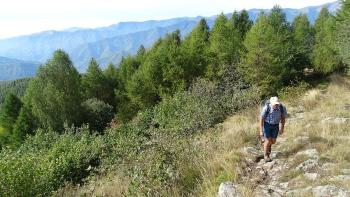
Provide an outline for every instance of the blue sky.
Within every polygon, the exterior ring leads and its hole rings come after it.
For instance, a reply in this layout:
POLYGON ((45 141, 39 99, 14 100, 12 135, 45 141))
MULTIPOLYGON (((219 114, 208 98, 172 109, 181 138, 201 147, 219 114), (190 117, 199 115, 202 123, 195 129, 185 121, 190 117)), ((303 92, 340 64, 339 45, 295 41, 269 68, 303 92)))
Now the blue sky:
POLYGON ((274 5, 278 4, 284 8, 298 8, 315 5, 320 5, 335 0, 256 0, 254 1, 244 0, 169 0, 76 0, 0 0, 0 25, 1 29, 0 34, 0 38, 4 38, 47 30, 59 30, 71 27, 97 27, 106 26, 123 21, 141 21, 155 19, 162 19, 186 16, 209 16, 217 14, 221 12, 227 13, 236 10, 256 8, 270 8, 274 5))

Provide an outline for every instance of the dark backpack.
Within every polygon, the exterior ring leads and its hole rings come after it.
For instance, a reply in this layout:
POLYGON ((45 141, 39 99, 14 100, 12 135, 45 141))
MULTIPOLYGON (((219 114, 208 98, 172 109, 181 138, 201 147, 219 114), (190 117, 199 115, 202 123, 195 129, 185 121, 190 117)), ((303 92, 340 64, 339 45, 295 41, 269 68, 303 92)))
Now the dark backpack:
MULTIPOLYGON (((265 117, 268 117, 266 116, 270 113, 271 109, 270 102, 268 99, 265 103, 265 105, 267 109, 265 113, 265 117)), ((285 114, 284 113, 284 108, 282 104, 282 102, 279 106, 279 110, 281 111, 281 115, 285 114)))

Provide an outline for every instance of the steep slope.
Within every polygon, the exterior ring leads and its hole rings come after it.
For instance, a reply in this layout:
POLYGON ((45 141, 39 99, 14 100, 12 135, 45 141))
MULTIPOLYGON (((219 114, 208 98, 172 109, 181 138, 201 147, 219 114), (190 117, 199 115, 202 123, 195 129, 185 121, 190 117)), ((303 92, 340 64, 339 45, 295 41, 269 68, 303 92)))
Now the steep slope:
MULTIPOLYGON (((198 185, 188 185, 192 192, 192 196, 217 196, 219 191, 219 197, 238 196, 250 197, 255 196, 345 196, 350 196, 350 151, 347 147, 350 136, 349 130, 350 122, 350 88, 350 77, 334 76, 328 86, 320 85, 301 96, 291 97, 283 101, 287 108, 289 114, 286 125, 285 133, 278 138, 277 143, 273 148, 272 154, 273 162, 266 163, 261 160, 262 153, 261 145, 257 139, 258 117, 260 106, 253 107, 227 118, 224 122, 194 138, 187 148, 204 152, 197 152, 200 156, 184 163, 196 163, 196 168, 189 172, 186 181, 190 183, 194 175, 198 175, 198 185)), ((54 196, 126 196, 130 182, 129 178, 117 170, 112 170, 90 177, 84 185, 80 186, 69 185, 57 192, 54 196)), ((174 192, 168 196, 181 196, 181 194, 174 192)))
POLYGON ((26 77, 34 76, 38 67, 40 63, 31 61, 26 61, 8 58, 4 57, 0 57, 0 71, 1 69, 0 76, 0 81, 3 80, 11 80, 26 77))
POLYGON ((225 182, 220 185, 221 194, 225 191, 231 193, 239 193, 245 196, 256 196, 260 197, 271 196, 314 196, 318 197, 325 196, 350 196, 350 152, 347 146, 350 139, 349 127, 350 125, 350 107, 349 103, 350 95, 350 81, 349 77, 345 78, 338 76, 334 76, 331 83, 327 89, 319 88, 308 91, 304 96, 295 100, 288 99, 287 104, 289 111, 289 118, 287 119, 286 132, 278 138, 276 145, 273 148, 272 155, 273 161, 267 163, 261 160, 263 154, 262 147, 259 143, 254 146, 247 146, 242 149, 242 154, 245 164, 243 168, 243 176, 232 182, 225 182))

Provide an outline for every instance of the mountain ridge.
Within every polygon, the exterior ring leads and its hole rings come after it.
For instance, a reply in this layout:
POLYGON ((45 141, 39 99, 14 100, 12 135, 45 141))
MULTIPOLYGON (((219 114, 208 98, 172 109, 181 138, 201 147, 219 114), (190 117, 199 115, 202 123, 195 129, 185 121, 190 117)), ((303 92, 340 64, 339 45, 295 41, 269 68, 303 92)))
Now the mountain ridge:
POLYGON ((5 80, 10 80, 19 78, 30 77, 36 75, 36 71, 40 64, 39 62, 30 61, 26 61, 15 59, 0 56, 0 71, 1 69, 0 76, 0 81, 5 80))
MULTIPOLYGON (((60 31, 52 30, 21 36, 4 39, 0 39, 0 56, 27 61, 44 62, 51 57, 54 50, 61 49, 67 51, 79 72, 85 72, 88 63, 91 58, 95 58, 103 69, 110 63, 119 64, 122 56, 135 54, 140 45, 150 47, 154 41, 164 36, 168 33, 179 29, 183 37, 192 30, 193 27, 198 23, 201 18, 205 18, 210 28, 213 24, 217 15, 206 17, 199 16, 193 17, 182 17, 160 20, 149 20, 140 22, 136 21, 122 22, 103 27, 93 28, 85 28, 73 27, 60 31)), ((298 9, 288 8, 283 9, 287 19, 290 23, 299 13, 306 13, 311 23, 313 23, 322 7, 327 6, 331 13, 335 14, 340 5, 340 1, 336 1, 318 6, 311 6, 298 9)), ((261 11, 267 12, 271 9, 259 9, 255 8, 247 10, 251 19, 255 21, 261 11)), ((230 17, 233 13, 227 13, 226 16, 230 17)))

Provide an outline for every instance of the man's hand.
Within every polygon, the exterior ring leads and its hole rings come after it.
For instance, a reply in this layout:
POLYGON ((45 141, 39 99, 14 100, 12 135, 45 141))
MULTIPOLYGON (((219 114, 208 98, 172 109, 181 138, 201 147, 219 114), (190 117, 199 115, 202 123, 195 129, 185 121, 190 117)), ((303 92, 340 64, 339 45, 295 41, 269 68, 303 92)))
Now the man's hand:
POLYGON ((281 124, 279 129, 279 133, 281 136, 284 132, 285 121, 285 117, 283 115, 281 119, 281 124))
POLYGON ((263 133, 264 119, 262 118, 260 118, 259 125, 259 133, 261 137, 263 134, 263 133))
POLYGON ((281 136, 284 132, 284 128, 280 128, 279 131, 279 133, 281 136))

